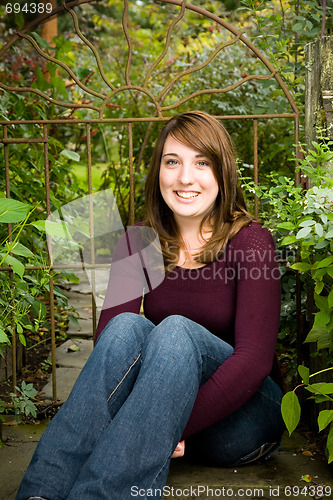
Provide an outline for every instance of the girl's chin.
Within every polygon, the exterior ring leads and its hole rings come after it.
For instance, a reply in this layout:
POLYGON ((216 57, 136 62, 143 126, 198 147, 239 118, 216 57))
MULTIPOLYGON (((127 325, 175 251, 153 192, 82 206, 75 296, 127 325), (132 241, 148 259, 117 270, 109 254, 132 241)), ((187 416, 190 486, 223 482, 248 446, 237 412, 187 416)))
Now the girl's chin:
POLYGON ((173 211, 174 216, 176 220, 182 220, 186 221, 197 220, 200 222, 203 218, 205 214, 197 213, 198 212, 173 211))

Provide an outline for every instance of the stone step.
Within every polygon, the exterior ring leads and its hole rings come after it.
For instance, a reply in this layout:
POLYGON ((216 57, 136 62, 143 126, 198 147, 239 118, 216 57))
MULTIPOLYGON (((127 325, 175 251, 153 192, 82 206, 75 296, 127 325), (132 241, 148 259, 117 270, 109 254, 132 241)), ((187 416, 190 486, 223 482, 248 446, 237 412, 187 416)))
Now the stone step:
MULTIPOLYGON (((56 370, 56 378, 57 396, 57 400, 64 402, 68 397, 73 387, 76 380, 81 372, 81 368, 76 368, 58 367, 56 370)), ((53 400, 52 375, 49 380, 49 381, 43 389, 42 391, 44 400, 53 400)))
MULTIPOLYGON (((56 349, 56 363, 57 367, 76 368, 82 369, 84 365, 91 353, 93 349, 93 340, 78 339, 73 340, 68 340, 57 348, 56 349)), ((51 353, 48 358, 51 360, 51 353)))
POLYGON ((326 458, 321 455, 302 452, 303 446, 307 446, 307 441, 300 435, 296 433, 289 437, 286 431, 282 441, 281 450, 274 454, 269 460, 241 467, 229 468, 210 467, 200 464, 194 464, 185 458, 172 460, 165 492, 164 500, 169 497, 181 500, 192 498, 207 500, 227 498, 240 499, 264 499, 271 500, 275 498, 301 498, 307 499, 320 498, 325 499, 333 498, 333 467, 327 464, 326 458), (310 482, 306 482, 302 478, 307 475, 311 477, 310 482))
MULTIPOLYGON (((307 442, 299 433, 294 433, 290 439, 285 432, 282 443, 282 450, 263 463, 236 468, 219 468, 192 464, 184 458, 172 460, 165 493, 163 500, 171 499, 184 500, 194 499, 207 500, 220 500, 230 498, 234 500, 257 499, 271 500, 275 498, 284 499, 317 499, 328 500, 333 497, 329 492, 329 487, 333 488, 332 469, 323 456, 317 455, 310 456, 302 453, 302 447, 307 446, 307 442), (307 483, 300 478, 308 473, 312 478, 311 482, 307 483), (324 487, 323 494, 316 494, 321 492, 320 485, 324 487), (306 491, 315 494, 311 495, 305 494, 306 491), (294 491, 287 487, 295 487, 294 491)), ((15 500, 16 493, 24 472, 30 460, 35 447, 48 422, 44 421, 36 425, 27 424, 3 426, 3 438, 6 443, 5 448, 0 449, 0 500, 15 500)), ((133 496, 130 492, 128 498, 144 498, 140 495, 133 496)), ((155 498, 150 495, 146 498, 155 498)))
MULTIPOLYGON (((93 340, 78 339, 72 340, 70 339, 56 349, 56 363, 57 367, 56 372, 57 399, 64 402, 67 398, 76 380, 93 349, 93 340), (73 350, 72 347, 73 347, 79 350, 73 350)), ((52 375, 43 389, 44 397, 47 400, 53 400, 52 375)), ((51 359, 51 353, 48 358, 51 359)))
POLYGON ((67 331, 67 335, 70 337, 81 337, 85 339, 88 339, 93 337, 93 331, 92 320, 90 319, 81 319, 81 317, 78 321, 80 326, 78 327, 72 323, 70 321, 69 326, 69 327, 67 331))

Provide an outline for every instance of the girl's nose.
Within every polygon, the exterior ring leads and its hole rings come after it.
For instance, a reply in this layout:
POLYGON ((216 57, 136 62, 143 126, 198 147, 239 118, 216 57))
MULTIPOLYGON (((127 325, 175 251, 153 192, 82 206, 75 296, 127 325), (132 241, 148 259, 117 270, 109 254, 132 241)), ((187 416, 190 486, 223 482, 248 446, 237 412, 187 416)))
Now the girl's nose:
POLYGON ((194 184, 192 183, 194 182, 193 175, 193 170, 191 165, 187 165, 183 164, 180 170, 179 177, 179 182, 184 185, 194 184))

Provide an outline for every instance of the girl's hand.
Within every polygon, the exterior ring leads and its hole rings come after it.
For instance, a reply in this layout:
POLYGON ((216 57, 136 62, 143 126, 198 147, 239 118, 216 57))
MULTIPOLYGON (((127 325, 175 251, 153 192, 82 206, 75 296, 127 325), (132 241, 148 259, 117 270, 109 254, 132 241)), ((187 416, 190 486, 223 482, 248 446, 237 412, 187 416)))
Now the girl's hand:
POLYGON ((184 440, 180 442, 179 442, 174 452, 171 457, 172 458, 176 458, 184 456, 185 450, 185 442, 184 440))

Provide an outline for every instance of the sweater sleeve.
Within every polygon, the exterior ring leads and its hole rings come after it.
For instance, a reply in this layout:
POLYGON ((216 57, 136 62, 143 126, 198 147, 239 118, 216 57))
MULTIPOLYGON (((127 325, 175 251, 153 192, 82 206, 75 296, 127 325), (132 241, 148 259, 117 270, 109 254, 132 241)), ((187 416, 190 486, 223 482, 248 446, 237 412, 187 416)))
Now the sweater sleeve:
POLYGON ((144 286, 144 275, 137 246, 137 242, 135 239, 135 227, 132 228, 123 235, 117 245, 113 255, 112 260, 107 290, 96 332, 96 340, 111 319, 120 313, 127 312, 139 313, 141 305, 144 286))
POLYGON ((96 333, 96 339, 108 323, 112 318, 121 313, 126 312, 139 313, 141 306, 143 295, 155 288, 162 282, 165 276, 163 257, 157 233, 150 227, 146 226, 141 222, 129 228, 120 240, 116 247, 112 260, 107 292, 105 298, 96 333))
POLYGON ((221 420, 242 406, 259 388, 262 382, 271 372, 279 325, 280 311, 280 273, 276 259, 274 243, 271 234, 257 223, 253 223, 242 229, 230 243, 231 249, 235 250, 233 263, 228 263, 235 268, 237 279, 236 313, 234 326, 235 348, 233 353, 217 370, 209 380, 200 387, 191 415, 183 434, 184 439, 221 420))

